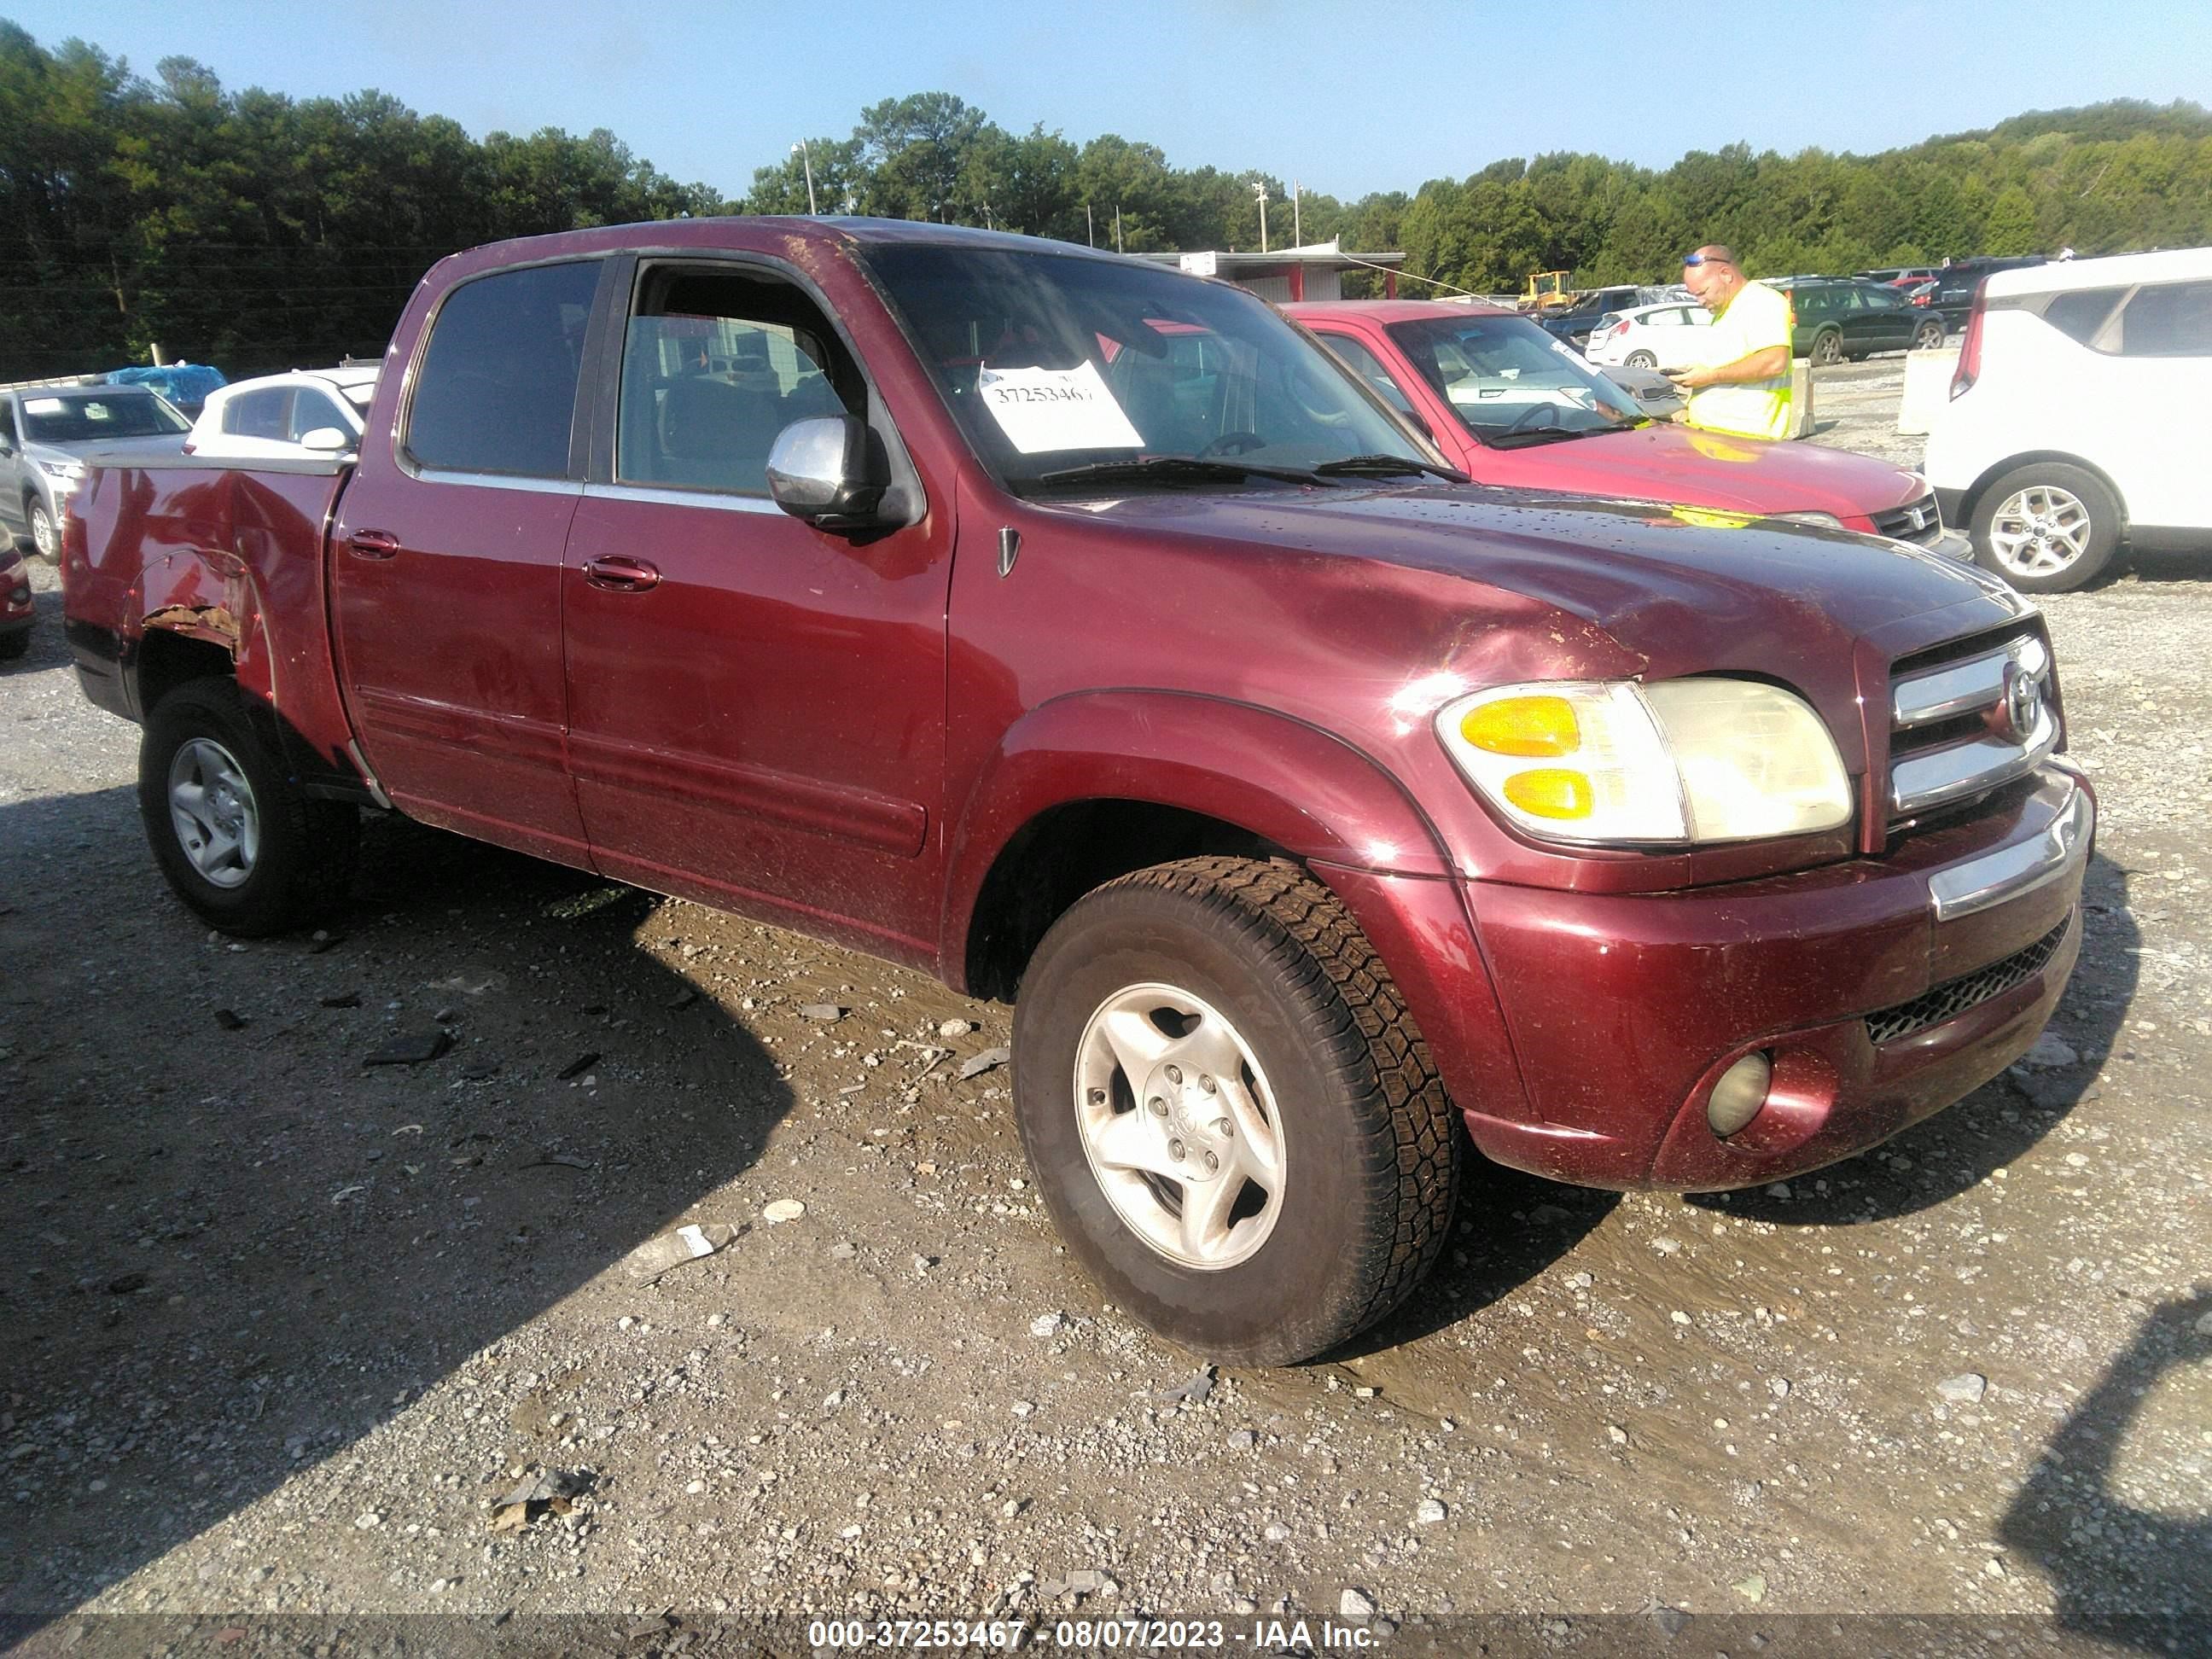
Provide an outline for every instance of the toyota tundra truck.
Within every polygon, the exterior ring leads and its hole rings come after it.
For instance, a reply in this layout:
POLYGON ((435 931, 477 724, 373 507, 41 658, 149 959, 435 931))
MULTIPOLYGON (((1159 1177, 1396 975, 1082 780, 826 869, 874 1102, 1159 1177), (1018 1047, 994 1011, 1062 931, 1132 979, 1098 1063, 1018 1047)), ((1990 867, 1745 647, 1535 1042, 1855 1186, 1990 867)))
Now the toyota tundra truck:
POLYGON ((1909 544, 1752 517, 1472 486, 1301 329, 1237 288, 1062 244, 915 223, 759 218, 598 228, 477 249, 438 264, 411 298, 389 349, 357 453, 226 466, 185 458, 93 468, 63 535, 68 637, 90 698, 143 726, 138 801, 155 860, 185 905, 244 936, 295 928, 344 899, 362 812, 372 808, 840 942, 1016 1005, 1013 1084, 1021 1140, 1059 1228, 1113 1303, 1221 1361, 1285 1363, 1336 1346, 1410 1295, 1441 1248, 1473 1153, 1570 1183, 1705 1191, 1778 1181, 1860 1152, 1969 1093, 2033 1042, 2075 963, 2094 798, 2070 763, 2051 645, 2036 608, 1973 567, 1909 544))

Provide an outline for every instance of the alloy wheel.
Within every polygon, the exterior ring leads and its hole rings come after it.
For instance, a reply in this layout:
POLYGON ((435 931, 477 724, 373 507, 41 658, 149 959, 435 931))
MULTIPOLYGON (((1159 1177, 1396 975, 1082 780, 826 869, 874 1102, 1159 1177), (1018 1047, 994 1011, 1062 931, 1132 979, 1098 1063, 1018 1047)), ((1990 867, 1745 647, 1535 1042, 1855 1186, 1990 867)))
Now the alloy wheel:
POLYGON ((2081 499, 2063 487, 2039 483, 2018 489, 1999 504, 1990 523, 1989 538, 1993 556, 2008 574, 2029 577, 2046 577, 2062 572, 2081 557, 2087 548, 2094 527, 2091 515, 2081 499))
POLYGON ((179 748, 168 769, 168 802, 178 842, 198 874, 216 888, 236 889, 249 880, 260 851, 261 829, 258 804, 241 764, 228 749, 209 738, 195 738, 179 748))
POLYGON ((1266 1078, 1246 1040, 1224 1015, 1192 993, 1163 982, 1128 985, 1109 997, 1092 1012, 1077 1047, 1073 1102, 1084 1148, 1100 1188, 1123 1224, 1153 1251, 1182 1266, 1208 1271, 1231 1267, 1252 1256, 1265 1243, 1279 1216, 1285 1188, 1285 1151, 1279 1115, 1266 1078))

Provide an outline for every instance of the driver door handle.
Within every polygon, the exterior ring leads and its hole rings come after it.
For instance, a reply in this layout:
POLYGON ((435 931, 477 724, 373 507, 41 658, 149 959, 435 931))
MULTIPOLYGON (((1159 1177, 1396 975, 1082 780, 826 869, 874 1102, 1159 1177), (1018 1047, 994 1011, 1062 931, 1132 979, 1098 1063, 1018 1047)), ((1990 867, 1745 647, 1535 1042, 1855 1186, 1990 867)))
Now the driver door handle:
POLYGON ((592 586, 611 592, 645 592, 657 586, 661 577, 656 567, 645 561, 623 556, 607 555, 587 560, 583 568, 586 580, 592 586))

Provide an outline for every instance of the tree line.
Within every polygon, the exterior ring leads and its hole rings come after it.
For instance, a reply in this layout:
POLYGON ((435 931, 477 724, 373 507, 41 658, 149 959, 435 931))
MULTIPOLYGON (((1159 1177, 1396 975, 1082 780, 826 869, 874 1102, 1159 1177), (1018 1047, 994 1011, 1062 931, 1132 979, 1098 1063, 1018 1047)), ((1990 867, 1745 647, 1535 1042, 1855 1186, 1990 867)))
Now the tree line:
POLYGON ((301 100, 254 88, 234 93, 191 58, 164 58, 150 79, 80 40, 48 50, 12 21, 0 24, 0 380, 66 374, 147 360, 152 346, 240 374, 380 351, 419 275, 443 254, 488 240, 605 223, 717 214, 803 213, 814 209, 987 226, 1128 251, 1259 247, 1263 188, 1270 245, 1338 239, 1347 250, 1402 250, 1409 293, 1516 291, 1529 271, 1566 270, 1578 285, 1672 277, 1685 248, 1725 240, 1759 273, 1834 271, 1986 252, 2100 252, 2212 242, 2212 113, 2192 103, 2118 102, 2039 113, 1869 156, 1726 148, 1689 153, 1662 170, 1567 151, 1495 161, 1468 175, 1344 201, 1264 171, 1175 167, 1158 146, 1109 134, 1078 144, 1041 126, 1011 133, 954 94, 927 92, 869 106, 848 136, 809 137, 803 150, 757 170, 742 198, 665 175, 607 131, 469 134, 378 92, 301 100))

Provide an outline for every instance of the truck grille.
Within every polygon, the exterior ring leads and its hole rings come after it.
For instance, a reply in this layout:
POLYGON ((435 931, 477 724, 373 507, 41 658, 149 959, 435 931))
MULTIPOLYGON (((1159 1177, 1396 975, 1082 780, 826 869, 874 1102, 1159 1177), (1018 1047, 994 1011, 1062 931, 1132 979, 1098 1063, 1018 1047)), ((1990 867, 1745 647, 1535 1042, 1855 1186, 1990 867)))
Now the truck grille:
POLYGON ((2048 963, 2062 944, 2071 921, 2070 916, 2038 940, 2015 953, 1975 972, 1946 982, 1910 1001, 1867 1016, 1865 1022, 1870 1041, 1877 1046, 1893 1042, 1949 1020, 2028 981, 2048 963))
POLYGON ((1934 544, 1942 535, 1943 526, 1938 504, 1932 492, 1909 504, 1871 515, 1875 532, 1884 537, 1924 544, 1934 544))
POLYGON ((1942 808, 1972 801, 2035 770, 2057 747, 2059 733, 2057 714, 2050 693, 2051 658, 2039 633, 2019 630, 2009 636, 1945 647, 1899 665, 1892 677, 1888 806, 1891 825, 1942 808))

